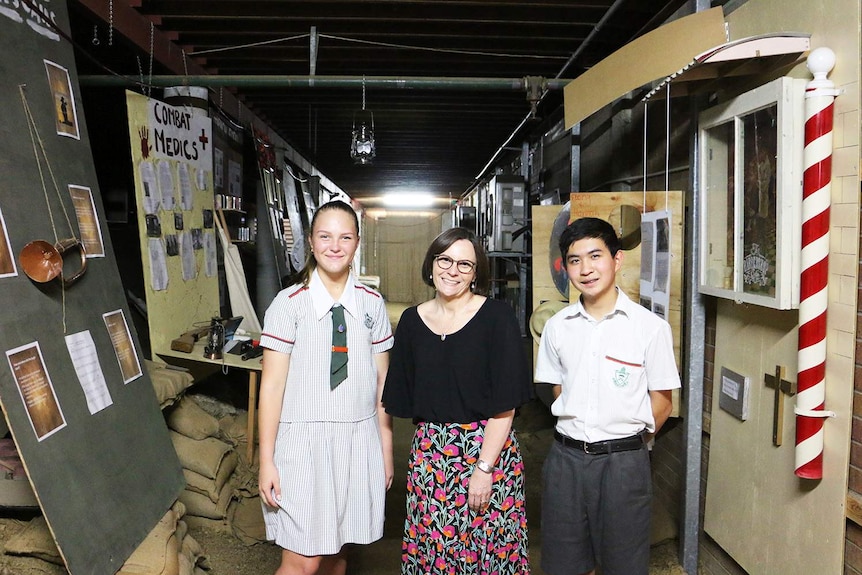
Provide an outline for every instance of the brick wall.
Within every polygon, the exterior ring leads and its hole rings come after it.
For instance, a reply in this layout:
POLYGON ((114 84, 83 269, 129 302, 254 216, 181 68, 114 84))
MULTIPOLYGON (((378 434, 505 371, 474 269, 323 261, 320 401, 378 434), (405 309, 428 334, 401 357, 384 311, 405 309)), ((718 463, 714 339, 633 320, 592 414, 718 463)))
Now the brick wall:
POLYGON ((670 418, 660 430, 660 440, 656 441, 651 457, 652 477, 654 496, 668 511, 675 524, 678 523, 681 504, 681 494, 685 488, 684 483, 685 473, 683 457, 685 452, 683 444, 684 438, 684 427, 683 420, 676 418, 670 418))
MULTIPOLYGON (((853 415, 851 438, 850 464, 848 482, 849 491, 862 497, 862 314, 859 309, 859 302, 862 302, 862 279, 857 287, 857 312, 855 349, 853 415)), ((862 527, 851 520, 846 520, 846 530, 844 559, 845 567, 845 575, 862 575, 862 527)), ((859 261, 859 277, 862 278, 862 261, 859 261)))

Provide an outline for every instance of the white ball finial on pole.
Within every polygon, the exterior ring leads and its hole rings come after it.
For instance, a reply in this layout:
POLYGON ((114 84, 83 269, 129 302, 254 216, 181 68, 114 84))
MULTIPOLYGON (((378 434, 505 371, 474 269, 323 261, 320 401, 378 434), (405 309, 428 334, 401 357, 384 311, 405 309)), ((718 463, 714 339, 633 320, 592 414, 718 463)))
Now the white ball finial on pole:
POLYGON ((820 47, 810 52, 807 61, 807 68, 815 78, 807 85, 811 88, 819 88, 821 87, 830 88, 835 85, 826 77, 834 67, 836 60, 835 54, 829 47, 820 47))

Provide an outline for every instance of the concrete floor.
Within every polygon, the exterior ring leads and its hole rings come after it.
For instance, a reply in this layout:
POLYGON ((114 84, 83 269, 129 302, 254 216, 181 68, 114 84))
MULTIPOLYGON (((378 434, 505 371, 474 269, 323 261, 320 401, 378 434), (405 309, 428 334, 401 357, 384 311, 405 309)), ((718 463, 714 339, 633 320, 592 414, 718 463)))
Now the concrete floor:
MULTIPOLYGON (((358 547, 352 550, 348 570, 351 575, 400 574, 400 559, 405 507, 405 484, 407 456, 414 428, 409 420, 395 419, 395 481, 387 496, 386 508, 387 512, 383 539, 369 546, 358 547)), ((526 470, 526 493, 531 565, 533 575, 543 575, 540 565, 541 523, 540 519, 541 497, 541 466, 553 437, 553 418, 541 401, 537 400, 524 407, 515 422, 526 470)), ((685 575, 677 559, 677 530, 667 511, 658 506, 654 510, 653 538, 650 575, 685 575)))

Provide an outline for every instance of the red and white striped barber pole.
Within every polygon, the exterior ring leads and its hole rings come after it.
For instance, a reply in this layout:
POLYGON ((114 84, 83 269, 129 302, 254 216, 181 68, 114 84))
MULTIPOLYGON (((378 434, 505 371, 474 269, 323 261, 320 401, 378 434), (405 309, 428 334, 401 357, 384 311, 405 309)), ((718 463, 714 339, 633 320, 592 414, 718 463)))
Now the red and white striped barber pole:
POLYGON ((827 76, 835 65, 835 53, 828 48, 822 47, 812 51, 807 60, 807 67, 814 77, 806 86, 803 163, 804 167, 803 181, 801 275, 799 315, 798 361, 798 377, 796 403, 796 452, 795 475, 807 479, 822 479, 824 419, 835 414, 825 410, 825 385, 828 261, 831 193, 832 141, 834 100, 837 92, 827 76))

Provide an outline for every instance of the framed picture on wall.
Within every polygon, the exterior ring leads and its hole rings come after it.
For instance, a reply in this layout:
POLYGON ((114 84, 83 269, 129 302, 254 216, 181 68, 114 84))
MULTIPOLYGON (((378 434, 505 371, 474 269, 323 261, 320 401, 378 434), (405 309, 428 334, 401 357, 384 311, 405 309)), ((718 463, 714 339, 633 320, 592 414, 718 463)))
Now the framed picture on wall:
POLYGON ((701 208, 700 236, 702 244, 699 283, 701 293, 777 309, 795 309, 799 302, 799 257, 801 246, 801 223, 803 124, 803 103, 805 80, 780 78, 705 111, 699 117, 701 208))

